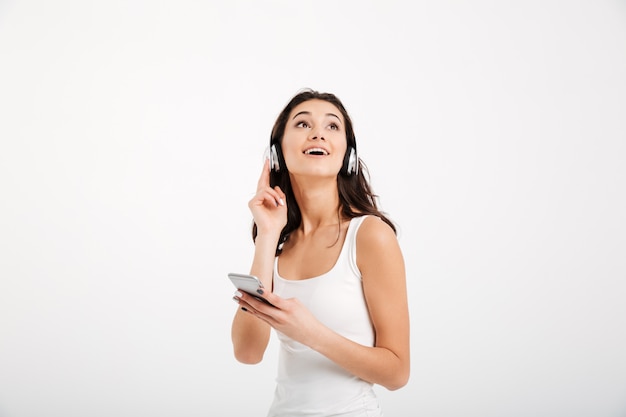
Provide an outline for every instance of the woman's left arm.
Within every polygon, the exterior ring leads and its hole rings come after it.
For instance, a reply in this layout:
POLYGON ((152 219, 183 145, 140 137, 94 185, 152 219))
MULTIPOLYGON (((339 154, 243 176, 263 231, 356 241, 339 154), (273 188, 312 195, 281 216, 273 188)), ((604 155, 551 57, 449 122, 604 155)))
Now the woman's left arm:
POLYGON ((311 346, 362 379, 384 386, 390 390, 400 389, 408 382, 410 371, 410 328, 404 259, 396 235, 390 227, 377 217, 370 216, 364 220, 357 234, 357 264, 361 272, 364 292, 375 333, 375 343, 373 348, 360 345, 344 339, 335 333, 328 330, 322 333, 324 336, 317 339, 318 348, 311 346))

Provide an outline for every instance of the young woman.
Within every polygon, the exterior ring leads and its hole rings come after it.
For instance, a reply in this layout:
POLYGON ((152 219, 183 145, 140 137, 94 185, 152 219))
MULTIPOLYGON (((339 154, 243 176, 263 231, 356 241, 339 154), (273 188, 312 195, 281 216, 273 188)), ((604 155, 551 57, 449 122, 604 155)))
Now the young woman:
POLYGON ((270 155, 259 178, 256 195, 248 202, 254 221, 252 235, 256 246, 250 272, 261 280, 266 290, 259 291, 272 305, 265 304, 246 292, 236 291, 234 299, 239 305, 232 324, 232 339, 236 360, 253 365, 262 360, 273 327, 280 342, 278 374, 274 398, 268 416, 383 416, 373 389, 373 383, 394 391, 407 383, 410 369, 409 320, 404 261, 397 239, 395 226, 378 208, 363 164, 356 154, 356 142, 351 120, 341 101, 333 94, 306 90, 293 97, 277 118, 272 131, 270 155))

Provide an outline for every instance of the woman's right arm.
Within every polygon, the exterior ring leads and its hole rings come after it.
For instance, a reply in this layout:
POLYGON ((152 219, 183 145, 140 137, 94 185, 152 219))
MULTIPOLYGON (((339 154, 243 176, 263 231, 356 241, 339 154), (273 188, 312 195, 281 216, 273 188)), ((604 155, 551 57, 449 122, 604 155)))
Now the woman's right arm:
MULTIPOLYGON (((271 327, 266 323, 238 308, 232 323, 231 335, 233 344, 235 358, 242 363, 251 364, 259 363, 262 359, 269 340, 271 327)), ((250 274, 259 277, 265 288, 272 289, 272 284, 273 262, 278 239, 257 235, 255 242, 255 250, 253 262, 251 267, 250 274)))
MULTIPOLYGON (((267 289, 272 289, 273 268, 277 244, 282 230, 286 223, 287 215, 287 210, 284 193, 277 187, 271 188, 269 184, 269 164, 266 160, 257 188, 257 193, 248 204, 257 226, 257 235, 255 241, 255 249, 250 274, 258 277, 267 289)), ((265 322, 238 308, 232 323, 231 334, 235 358, 242 363, 253 364, 261 361, 269 341, 271 327, 265 322)))

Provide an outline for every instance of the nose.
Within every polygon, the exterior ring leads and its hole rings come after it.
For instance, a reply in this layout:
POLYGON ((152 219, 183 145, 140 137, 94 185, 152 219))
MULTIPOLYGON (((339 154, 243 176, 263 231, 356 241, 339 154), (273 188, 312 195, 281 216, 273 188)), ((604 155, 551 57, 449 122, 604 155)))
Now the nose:
POLYGON ((323 130, 320 128, 315 127, 313 128, 312 128, 309 135, 309 139, 315 140, 317 139, 321 140, 325 140, 325 139, 323 135, 323 130))

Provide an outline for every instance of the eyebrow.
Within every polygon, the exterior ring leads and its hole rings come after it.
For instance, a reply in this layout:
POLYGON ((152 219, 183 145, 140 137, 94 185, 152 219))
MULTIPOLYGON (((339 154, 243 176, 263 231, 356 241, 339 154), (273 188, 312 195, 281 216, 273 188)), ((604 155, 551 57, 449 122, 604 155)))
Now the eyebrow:
MULTIPOLYGON (((293 116, 292 120, 299 116, 300 115, 304 114, 305 115, 311 115, 311 112, 307 111, 301 111, 299 112, 293 116)), ((327 113, 324 115, 328 116, 332 116, 338 119, 341 124, 341 119, 335 114, 331 113, 327 113)))

